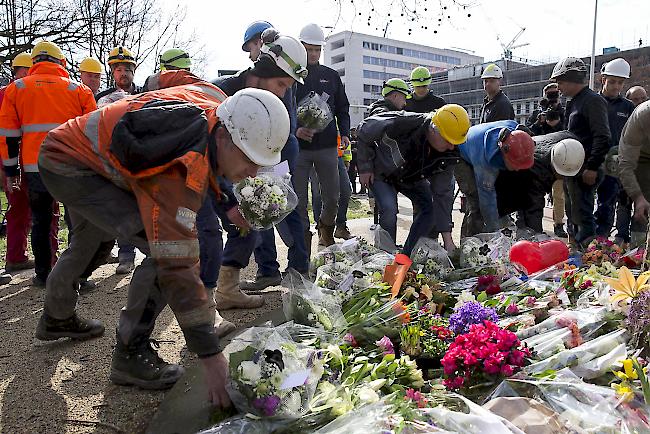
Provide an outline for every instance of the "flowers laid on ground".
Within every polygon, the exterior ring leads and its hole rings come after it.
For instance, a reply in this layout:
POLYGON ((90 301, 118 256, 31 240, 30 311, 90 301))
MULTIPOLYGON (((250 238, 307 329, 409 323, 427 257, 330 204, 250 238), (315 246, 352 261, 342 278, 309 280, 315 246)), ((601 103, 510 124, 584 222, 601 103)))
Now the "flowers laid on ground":
POLYGON ((493 382, 500 377, 510 377, 526 365, 530 352, 527 348, 522 345, 514 333, 500 328, 491 321, 486 320, 481 324, 474 324, 470 326, 469 332, 456 337, 441 361, 444 371, 445 378, 444 383, 447 388, 455 390, 468 387, 486 382, 493 382))
POLYGON ((619 279, 607 278, 604 280, 614 289, 615 293, 611 298, 612 302, 617 302, 623 300, 627 301, 638 297, 642 292, 647 291, 650 287, 650 285, 646 283, 650 277, 650 271, 642 273, 636 280, 631 272, 626 266, 622 266, 619 270, 619 279))
POLYGON ((484 292, 488 295, 493 295, 497 294, 501 292, 500 281, 499 277, 495 275, 486 275, 484 276, 478 276, 478 282, 476 288, 477 292, 484 292))
POLYGON ((630 359, 626 359, 621 362, 623 369, 614 371, 615 376, 620 380, 620 383, 613 382, 611 386, 624 402, 630 402, 634 397, 636 391, 640 389, 640 392, 644 398, 646 405, 650 405, 650 383, 647 376, 647 367, 643 367, 639 359, 634 358, 630 359))
POLYGON ((269 229, 286 217, 297 204, 297 197, 291 186, 280 177, 269 174, 262 174, 255 177, 248 177, 238 183, 234 188, 234 192, 239 202, 239 209, 242 215, 252 228, 258 230, 269 229))
POLYGON ((472 325, 481 324, 486 320, 493 322, 497 322, 499 317, 493 308, 484 307, 481 303, 469 301, 463 304, 459 307, 455 309, 453 314, 449 317, 449 328, 454 334, 459 335, 469 332, 472 325))
POLYGON ((603 237, 598 237, 591 241, 582 257, 583 264, 588 265, 594 264, 599 265, 604 261, 614 263, 622 256, 623 252, 620 246, 603 237))

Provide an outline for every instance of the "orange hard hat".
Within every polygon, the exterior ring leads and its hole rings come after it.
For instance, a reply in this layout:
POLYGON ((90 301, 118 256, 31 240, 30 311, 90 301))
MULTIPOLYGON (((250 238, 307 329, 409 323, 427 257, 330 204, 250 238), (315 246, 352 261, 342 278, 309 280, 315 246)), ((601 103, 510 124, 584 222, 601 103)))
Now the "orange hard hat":
POLYGON ((530 135, 523 131, 517 130, 511 132, 505 127, 501 132, 499 139, 499 146, 504 158, 510 167, 516 170, 523 170, 531 168, 534 163, 534 153, 535 145, 534 141, 530 135))

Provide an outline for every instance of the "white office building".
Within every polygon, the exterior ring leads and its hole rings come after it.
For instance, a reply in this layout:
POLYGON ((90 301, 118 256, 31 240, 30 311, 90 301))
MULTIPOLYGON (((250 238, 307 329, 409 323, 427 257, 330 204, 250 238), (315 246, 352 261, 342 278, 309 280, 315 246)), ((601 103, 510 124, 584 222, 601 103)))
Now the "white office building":
POLYGON ((427 66, 432 73, 470 64, 483 63, 483 58, 456 50, 440 49, 410 42, 396 40, 347 31, 329 35, 324 51, 324 64, 337 71, 346 87, 346 93, 350 102, 351 125, 356 126, 365 116, 367 106, 381 97, 381 90, 383 82, 391 78, 408 78, 411 70, 418 66, 427 66))

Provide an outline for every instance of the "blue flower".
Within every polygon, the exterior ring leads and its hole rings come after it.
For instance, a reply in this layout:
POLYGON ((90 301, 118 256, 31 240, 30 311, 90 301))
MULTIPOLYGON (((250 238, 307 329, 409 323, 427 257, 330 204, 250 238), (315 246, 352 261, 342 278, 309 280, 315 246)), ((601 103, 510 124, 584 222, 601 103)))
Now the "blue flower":
POLYGON ((449 319, 449 328, 457 335, 463 334, 469 332, 470 325, 475 324, 481 324, 486 320, 488 320, 496 323, 498 320, 498 316, 496 312, 493 308, 484 307, 481 303, 471 301, 465 303, 456 309, 449 319))

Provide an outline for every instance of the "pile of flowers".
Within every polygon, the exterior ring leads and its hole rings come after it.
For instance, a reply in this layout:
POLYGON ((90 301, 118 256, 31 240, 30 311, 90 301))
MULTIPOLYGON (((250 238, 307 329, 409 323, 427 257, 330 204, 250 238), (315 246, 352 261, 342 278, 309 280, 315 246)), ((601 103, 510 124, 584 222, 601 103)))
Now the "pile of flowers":
POLYGON ((529 349, 522 345, 515 334, 507 330, 502 329, 491 321, 484 321, 483 324, 474 324, 470 326, 469 332, 456 337, 441 361, 445 376, 444 385, 449 389, 455 390, 468 387, 486 382, 493 382, 500 377, 510 377, 527 364, 527 358, 531 356, 529 349))
POLYGON ((623 254, 622 248, 608 239, 603 237, 598 237, 591 241, 582 257, 583 264, 587 265, 594 264, 598 265, 605 261, 615 263, 623 254))
POLYGON ((263 174, 255 177, 248 177, 238 183, 234 188, 234 192, 239 202, 239 209, 242 215, 252 228, 256 230, 269 229, 284 219, 297 205, 297 197, 291 186, 280 177, 268 174, 263 174))
POLYGON ((475 301, 468 301, 459 306, 449 318, 449 328, 454 334, 459 335, 469 333, 471 325, 480 324, 487 320, 496 323, 499 319, 495 310, 484 306, 480 303, 475 301))

